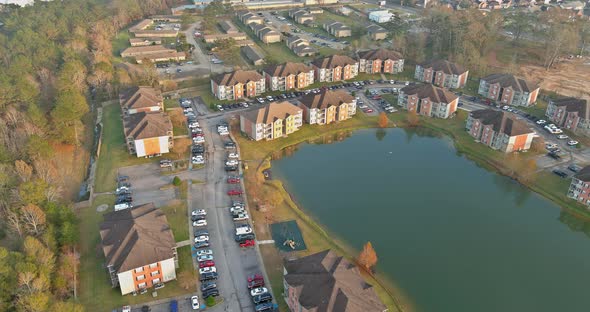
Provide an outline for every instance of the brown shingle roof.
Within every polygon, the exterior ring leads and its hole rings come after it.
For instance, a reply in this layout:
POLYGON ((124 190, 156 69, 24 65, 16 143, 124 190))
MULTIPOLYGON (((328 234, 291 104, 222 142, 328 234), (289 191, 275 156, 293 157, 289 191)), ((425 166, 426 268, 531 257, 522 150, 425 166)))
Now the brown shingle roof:
POLYGON ((165 136, 172 131, 172 124, 169 116, 161 112, 153 112, 149 113, 142 112, 130 115, 124 118, 124 128, 125 136, 134 138, 136 140, 165 136))
POLYGON ((445 73, 445 74, 454 75, 458 75, 462 74, 466 71, 465 68, 455 63, 450 62, 446 60, 431 60, 431 61, 420 64, 423 68, 431 68, 435 71, 441 71, 445 73))
POLYGON ((526 92, 531 92, 539 88, 537 85, 524 79, 520 77, 515 76, 511 74, 493 74, 481 79, 485 81, 489 84, 499 83, 502 88, 512 87, 515 91, 526 92))
POLYGON ((353 96, 342 90, 330 91, 332 90, 323 90, 317 94, 311 93, 304 96, 300 99, 300 102, 307 107, 311 109, 312 108, 324 109, 330 106, 338 106, 343 103, 350 103, 354 100, 353 96))
POLYGON ((401 89, 405 94, 410 95, 417 95, 421 99, 428 98, 432 101, 436 103, 449 103, 457 99, 457 96, 453 93, 445 89, 435 86, 431 84, 419 84, 407 86, 401 89))
POLYGON ((570 97, 564 98, 550 101, 557 106, 565 106, 567 112, 577 112, 580 117, 584 119, 590 119, 590 109, 588 101, 585 99, 581 99, 570 97))
POLYGON ((284 266, 287 273, 284 277, 285 281, 292 287, 300 289, 299 303, 308 310, 313 309, 317 312, 326 312, 330 311, 347 312, 383 312, 387 307, 380 301, 372 286, 366 283, 361 276, 357 267, 342 257, 337 256, 332 250, 327 250, 294 260, 284 261, 284 266))
POLYGON ((219 85, 231 86, 241 82, 243 84, 252 81, 259 81, 264 77, 256 71, 252 70, 247 71, 239 70, 214 76, 211 79, 219 85))
POLYGON ((126 57, 126 55, 135 54, 140 53, 144 55, 146 54, 168 52, 176 52, 176 50, 173 50, 165 47, 161 45, 149 45, 147 46, 141 46, 129 47, 124 50, 121 52, 121 56, 126 57))
POLYGON ((104 221, 100 225, 100 234, 107 265, 112 266, 115 271, 120 273, 146 265, 174 257, 173 249, 176 245, 172 232, 168 224, 165 214, 151 203, 134 208, 105 214, 104 221))
POLYGON ((347 65, 352 65, 357 63, 356 61, 349 57, 344 55, 333 55, 319 59, 313 60, 312 64, 320 68, 332 68, 339 67, 337 66, 343 67, 347 65))
POLYGON ((299 114, 302 110, 296 106, 286 101, 280 102, 273 102, 262 108, 248 111, 244 112, 243 116, 250 121, 255 124, 261 123, 266 124, 272 123, 278 119, 285 119, 286 117, 299 114))
POLYGON ((573 176, 576 178, 582 181, 586 182, 590 182, 590 166, 586 166, 573 176))
POLYGON ((502 111, 498 111, 490 109, 484 109, 480 110, 473 111, 469 114, 472 118, 480 120, 482 124, 487 125, 492 125, 495 132, 502 133, 512 136, 526 134, 534 132, 523 122, 516 119, 516 116, 510 113, 502 111))
POLYGON ((369 34, 374 33, 372 34, 381 33, 387 33, 389 32, 385 29, 377 25, 371 24, 373 25, 367 26, 367 30, 369 34))
POLYGON ((398 60, 403 58, 401 54, 397 52, 389 50, 383 49, 377 49, 375 50, 371 50, 360 52, 358 53, 360 58, 363 59, 374 60, 378 59, 383 60, 391 59, 389 60, 398 60))
POLYGON ((157 90, 153 88, 149 87, 139 87, 135 86, 119 94, 119 98, 121 106, 128 109, 135 108, 144 108, 156 106, 160 106, 163 100, 161 93, 157 90))
POLYGON ((286 62, 288 63, 283 64, 270 66, 264 69, 264 72, 268 74, 273 77, 279 76, 277 77, 285 77, 291 75, 296 75, 303 72, 307 73, 308 72, 312 71, 312 68, 302 63, 286 62))

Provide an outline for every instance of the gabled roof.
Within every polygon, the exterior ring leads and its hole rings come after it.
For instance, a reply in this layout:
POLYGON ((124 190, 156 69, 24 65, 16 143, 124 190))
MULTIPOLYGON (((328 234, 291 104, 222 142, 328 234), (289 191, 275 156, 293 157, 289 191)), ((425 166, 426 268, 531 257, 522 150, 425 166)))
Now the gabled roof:
POLYGON ((382 27, 381 27, 377 25, 373 24, 368 26, 367 25, 367 29, 368 33, 372 34, 381 33, 388 33, 388 31, 382 27))
POLYGON ((242 113, 243 117, 251 121, 252 123, 257 124, 261 123, 264 124, 269 124, 274 122, 278 119, 284 119, 290 116, 299 114, 302 110, 296 106, 287 101, 280 102, 273 102, 262 108, 248 111, 242 113))
POLYGON ((342 55, 333 55, 319 59, 313 60, 312 64, 320 68, 332 68, 339 67, 337 66, 343 67, 347 65, 353 65, 357 63, 358 62, 348 56, 342 55))
POLYGON ((294 53, 298 54, 305 53, 307 54, 318 53, 318 50, 310 46, 305 44, 301 44, 296 46, 292 49, 294 53))
POLYGON ((124 132, 126 137, 131 137, 137 140, 166 136, 172 131, 172 124, 169 116, 161 112, 152 112, 148 113, 144 112, 133 114, 124 118, 124 132))
POLYGON ((265 28, 259 31, 259 35, 262 36, 279 35, 280 37, 280 33, 274 29, 269 27, 265 27, 265 28))
POLYGON ((342 90, 330 91, 332 90, 322 90, 319 94, 310 93, 300 98, 300 102, 307 107, 311 109, 315 108, 320 109, 325 109, 331 106, 339 106, 344 103, 351 103, 355 98, 347 92, 342 90))
POLYGON ((351 27, 340 22, 326 22, 325 25, 330 28, 336 30, 351 30, 351 27))
POLYGON ((450 62, 446 60, 432 60, 427 62, 420 64, 423 68, 432 68, 433 71, 441 71, 449 75, 461 75, 466 71, 465 68, 455 63, 450 62))
POLYGON ((161 45, 149 45, 147 46, 141 46, 129 47, 121 51, 121 55, 133 54, 140 53, 147 54, 151 53, 170 52, 176 52, 176 50, 173 50, 165 47, 161 45))
POLYGON ((329 312, 333 311, 344 312, 383 312, 387 307, 380 301, 372 286, 364 281, 357 267, 344 258, 337 255, 329 249, 321 252, 297 259, 283 262, 287 274, 283 276, 287 284, 298 289, 300 294, 298 299, 300 304, 308 310, 319 312, 329 312))
POLYGON ((585 119, 590 119, 590 111, 589 102, 585 99, 581 99, 569 97, 559 99, 553 100, 552 99, 551 103, 557 106, 565 106, 566 112, 577 112, 579 117, 585 119))
POLYGON ((244 84, 253 81, 257 82, 263 78, 261 74, 256 71, 252 70, 245 71, 241 70, 237 70, 232 72, 218 75, 212 77, 212 80, 219 85, 232 86, 238 83, 244 84))
POLYGON ((296 75, 303 72, 307 73, 308 72, 312 71, 312 68, 302 63, 287 62, 287 63, 276 65, 270 66, 264 69, 264 72, 268 74, 272 77, 286 77, 290 75, 296 75))
POLYGON ((582 181, 586 182, 590 182, 590 166, 586 166, 574 175, 574 177, 582 181))
POLYGON ((133 208, 104 214, 104 221, 100 225, 101 245, 106 258, 106 264, 113 267, 116 272, 120 273, 174 257, 174 250, 176 244, 165 214, 151 203, 133 208))
POLYGON ((500 111, 489 109, 484 109, 480 110, 473 111, 469 114, 472 118, 480 120, 482 124, 487 125, 492 125, 493 130, 496 132, 505 134, 511 136, 534 133, 526 124, 520 120, 517 120, 515 115, 504 111, 500 111))
POLYGON ((417 95, 417 97, 421 99, 428 98, 433 102, 438 103, 449 103, 457 99, 457 96, 453 93, 445 89, 435 86, 431 84, 419 84, 407 86, 401 89, 405 94, 410 95, 417 95))
POLYGON ((242 49, 242 51, 248 59, 252 62, 256 62, 260 60, 263 60, 264 58, 263 54, 256 49, 250 46, 244 46, 240 49, 242 49))
POLYGON ((125 108, 130 109, 144 108, 156 106, 161 106, 163 99, 159 91, 151 87, 139 86, 140 87, 135 86, 119 94, 119 98, 121 106, 125 108))
POLYGON ((516 91, 525 92, 531 92, 539 88, 537 85, 524 79, 520 77, 515 76, 511 74, 493 74, 481 79, 485 81, 489 84, 499 83, 502 88, 506 88, 511 87, 516 91))
POLYGON ((380 48, 380 49, 364 51, 358 53, 360 59, 375 60, 379 59, 382 60, 398 60, 403 59, 403 56, 399 53, 395 51, 388 50, 380 48))

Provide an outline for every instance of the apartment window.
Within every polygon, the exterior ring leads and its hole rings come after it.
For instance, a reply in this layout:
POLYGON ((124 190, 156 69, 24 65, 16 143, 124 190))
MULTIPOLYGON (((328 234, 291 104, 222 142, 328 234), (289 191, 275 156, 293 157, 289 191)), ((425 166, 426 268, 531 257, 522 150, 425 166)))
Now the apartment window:
POLYGON ((157 278, 152 281, 153 284, 157 284, 160 283, 160 278, 157 278))
POLYGON ((139 281, 145 279, 145 275, 140 275, 136 277, 136 280, 139 281))
POLYGON ((143 272, 143 267, 139 268, 136 268, 135 271, 136 273, 140 273, 143 272))
POLYGON ((151 271, 151 276, 154 276, 160 274, 160 272, 158 271, 153 271, 152 273, 151 271))
POLYGON ((141 283, 137 286, 141 289, 142 288, 146 288, 147 285, 144 281, 143 283, 141 283))
POLYGON ((156 263, 154 264, 150 264, 150 268, 152 269, 157 267, 159 265, 156 263))

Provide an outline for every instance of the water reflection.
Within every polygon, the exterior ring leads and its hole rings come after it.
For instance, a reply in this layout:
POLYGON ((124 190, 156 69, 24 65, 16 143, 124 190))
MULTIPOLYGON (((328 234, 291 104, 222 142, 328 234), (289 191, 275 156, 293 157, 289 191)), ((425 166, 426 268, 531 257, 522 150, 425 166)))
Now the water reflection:
POLYGON ((576 232, 580 232, 589 237, 590 237, 590 220, 585 220, 574 215, 568 212, 569 211, 562 210, 559 217, 559 221, 567 226, 571 231, 576 232))

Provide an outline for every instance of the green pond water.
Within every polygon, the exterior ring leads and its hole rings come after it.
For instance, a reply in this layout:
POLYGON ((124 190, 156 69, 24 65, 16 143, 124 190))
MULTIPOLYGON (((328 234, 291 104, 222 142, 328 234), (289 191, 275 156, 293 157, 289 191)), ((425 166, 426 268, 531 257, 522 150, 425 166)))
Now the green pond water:
POLYGON ((381 130, 371 129, 357 131, 332 144, 303 144, 285 151, 282 157, 272 162, 273 178, 282 180, 299 205, 336 236, 359 251, 366 241, 371 241, 379 257, 378 270, 400 287, 418 311, 465 311, 476 312, 499 311, 590 311, 590 240, 586 233, 590 233, 590 225, 571 216, 553 204, 508 178, 486 170, 457 153, 449 139, 402 129, 381 130))

